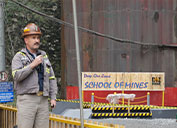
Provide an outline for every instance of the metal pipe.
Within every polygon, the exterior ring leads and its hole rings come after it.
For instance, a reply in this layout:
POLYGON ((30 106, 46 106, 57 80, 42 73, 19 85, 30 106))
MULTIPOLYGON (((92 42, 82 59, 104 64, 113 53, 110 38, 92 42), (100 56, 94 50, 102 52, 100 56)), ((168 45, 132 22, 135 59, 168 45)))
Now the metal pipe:
POLYGON ((150 106, 150 92, 147 92, 147 106, 150 106))
POLYGON ((91 106, 94 107, 94 93, 92 93, 91 100, 91 106))
POLYGON ((0 0, 0 72, 3 71, 5 71, 5 51, 4 36, 4 0, 0 0))
POLYGON ((78 77, 79 89, 80 105, 80 116, 81 124, 81 128, 84 128, 83 108, 82 93, 81 77, 81 73, 80 58, 80 53, 79 46, 78 31, 77 19, 76 6, 76 0, 72 0, 73 6, 73 13, 74 27, 75 37, 76 53, 77 63, 78 77))

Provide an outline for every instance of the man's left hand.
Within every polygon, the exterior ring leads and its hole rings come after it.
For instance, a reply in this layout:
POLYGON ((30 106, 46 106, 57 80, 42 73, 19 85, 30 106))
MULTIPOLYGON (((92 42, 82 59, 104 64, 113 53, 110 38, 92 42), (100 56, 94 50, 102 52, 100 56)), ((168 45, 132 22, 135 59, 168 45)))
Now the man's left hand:
POLYGON ((51 108, 55 108, 56 106, 56 100, 52 100, 50 101, 51 103, 51 108))

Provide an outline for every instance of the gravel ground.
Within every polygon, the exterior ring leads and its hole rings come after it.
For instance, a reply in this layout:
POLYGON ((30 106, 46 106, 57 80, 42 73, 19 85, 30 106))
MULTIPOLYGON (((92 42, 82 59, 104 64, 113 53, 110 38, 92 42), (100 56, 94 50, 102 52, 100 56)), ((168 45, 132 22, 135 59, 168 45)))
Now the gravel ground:
MULTIPOLYGON (((177 128, 177 123, 175 117, 177 112, 175 111, 170 112, 170 114, 167 110, 168 113, 167 114, 173 115, 174 112, 174 119, 166 118, 161 118, 143 119, 134 119, 126 118, 128 119, 119 118, 99 119, 91 119, 89 118, 92 112, 91 113, 91 109, 84 109, 84 119, 87 120, 93 120, 97 122, 109 123, 114 124, 118 124, 126 126, 124 127, 127 128, 177 128)), ((57 106, 58 106, 58 110, 57 107, 55 111, 52 111, 56 114, 62 115, 68 117, 76 118, 80 118, 80 109, 76 109, 77 107, 77 106, 75 107, 71 104, 59 102, 57 106)))
POLYGON ((120 119, 95 119, 94 121, 100 122, 104 122, 108 123, 117 124, 124 125, 125 127, 126 128, 177 128, 177 124, 176 119, 122 119, 118 118, 120 119))
MULTIPOLYGON (((177 124, 176 119, 167 119, 169 118, 165 119, 163 118, 159 119, 161 118, 149 119, 134 119, 126 118, 128 119, 119 118, 113 119, 115 118, 103 119, 91 119, 89 118, 91 113, 91 110, 89 109, 85 109, 84 112, 84 119, 87 120, 93 120, 97 122, 109 123, 114 124, 118 124, 126 126, 124 127, 127 128, 177 128, 177 124)), ((74 118, 80 118, 80 113, 79 109, 67 109, 66 111, 61 114, 61 115, 74 118)))

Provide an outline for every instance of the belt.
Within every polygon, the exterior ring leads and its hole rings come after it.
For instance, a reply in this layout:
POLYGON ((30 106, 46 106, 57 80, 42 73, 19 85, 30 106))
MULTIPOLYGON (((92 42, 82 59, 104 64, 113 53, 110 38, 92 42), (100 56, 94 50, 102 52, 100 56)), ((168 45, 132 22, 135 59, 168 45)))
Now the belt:
MULTIPOLYGON (((27 94, 25 94, 25 95, 37 95, 37 96, 42 96, 43 95, 43 91, 40 91, 36 93, 27 93, 27 94)), ((23 95, 24 95, 24 94, 23 95)))

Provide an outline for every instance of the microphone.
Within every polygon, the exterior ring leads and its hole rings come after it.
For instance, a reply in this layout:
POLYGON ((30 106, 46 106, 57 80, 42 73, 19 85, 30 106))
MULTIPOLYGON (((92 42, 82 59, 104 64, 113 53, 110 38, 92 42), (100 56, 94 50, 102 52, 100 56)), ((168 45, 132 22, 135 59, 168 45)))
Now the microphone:
MULTIPOLYGON (((41 70, 42 66, 42 63, 40 64, 36 67, 39 72, 41 72, 42 68, 41 70)), ((41 52, 37 52, 36 55, 37 56, 41 55, 41 52)))
POLYGON ((41 52, 37 52, 36 56, 37 54, 37 56, 41 55, 41 52))

